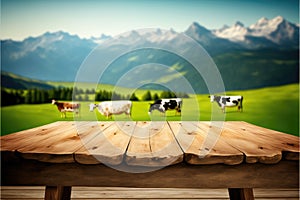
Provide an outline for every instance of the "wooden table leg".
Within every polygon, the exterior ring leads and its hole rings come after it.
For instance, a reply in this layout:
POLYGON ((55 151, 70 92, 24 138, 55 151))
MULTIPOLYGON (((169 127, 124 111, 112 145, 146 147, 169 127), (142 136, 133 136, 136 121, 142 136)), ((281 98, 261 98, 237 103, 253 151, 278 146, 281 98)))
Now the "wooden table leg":
POLYGON ((230 200, 254 200, 253 189, 251 188, 230 188, 228 189, 229 193, 230 200))
POLYGON ((45 200, 70 200, 71 198, 71 186, 46 186, 45 195, 45 200))

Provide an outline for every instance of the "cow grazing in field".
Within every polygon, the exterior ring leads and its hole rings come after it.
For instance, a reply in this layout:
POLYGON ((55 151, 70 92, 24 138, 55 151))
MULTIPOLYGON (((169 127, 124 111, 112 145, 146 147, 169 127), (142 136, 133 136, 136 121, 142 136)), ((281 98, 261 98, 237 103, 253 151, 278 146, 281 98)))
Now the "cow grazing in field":
POLYGON ((57 106, 57 107, 61 114, 61 118, 63 118, 63 115, 65 119, 66 117, 66 112, 73 112, 79 116, 80 114, 80 105, 79 103, 71 102, 59 102, 55 100, 52 100, 52 104, 57 106))
POLYGON ((91 112, 97 107, 100 113, 108 118, 112 116, 113 115, 118 115, 124 113, 129 116, 131 115, 132 102, 130 101, 105 101, 98 104, 90 104, 90 110, 91 112))
POLYGON ((176 110, 175 116, 178 112, 181 116, 182 99, 180 98, 174 98, 172 99, 161 99, 157 100, 152 104, 150 104, 150 108, 149 109, 148 114, 151 115, 153 110, 157 110, 165 114, 166 111, 169 110, 176 110))
POLYGON ((243 100, 243 96, 222 96, 213 95, 209 96, 211 102, 217 102, 217 103, 222 109, 223 113, 225 113, 225 107, 236 107, 237 105, 238 111, 242 112, 243 110, 243 106, 242 104, 243 100))

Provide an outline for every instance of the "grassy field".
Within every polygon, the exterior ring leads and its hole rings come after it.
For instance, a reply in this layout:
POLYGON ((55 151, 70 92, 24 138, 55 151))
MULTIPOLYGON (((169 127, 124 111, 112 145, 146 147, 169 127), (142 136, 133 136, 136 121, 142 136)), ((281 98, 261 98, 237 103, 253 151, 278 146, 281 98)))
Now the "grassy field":
MULTIPOLYGON (((151 118, 148 116, 149 102, 134 102, 132 110, 132 120, 136 121, 153 120, 194 120, 209 121, 213 118, 215 121, 217 119, 229 121, 245 121, 253 124, 272 129, 295 135, 299 135, 299 84, 293 84, 284 86, 242 91, 227 92, 227 95, 244 95, 244 100, 243 104, 244 112, 241 113, 236 111, 236 108, 228 108, 226 114, 223 114, 216 103, 211 104, 208 95, 203 95, 191 96, 191 98, 183 100, 182 117, 178 116, 174 116, 175 111, 168 111, 166 117, 157 112, 153 113, 151 118)), ((1 135, 5 135, 14 132, 30 128, 61 120, 74 121, 72 113, 67 113, 67 119, 60 118, 60 114, 55 106, 50 103, 49 104, 29 105, 21 105, 2 107, 1 114, 1 135)), ((98 111, 90 112, 88 104, 92 102, 82 102, 81 117, 74 120, 107 120, 105 117, 100 115, 98 111)), ((124 115, 116 116, 108 120, 129 120, 131 119, 124 115)))

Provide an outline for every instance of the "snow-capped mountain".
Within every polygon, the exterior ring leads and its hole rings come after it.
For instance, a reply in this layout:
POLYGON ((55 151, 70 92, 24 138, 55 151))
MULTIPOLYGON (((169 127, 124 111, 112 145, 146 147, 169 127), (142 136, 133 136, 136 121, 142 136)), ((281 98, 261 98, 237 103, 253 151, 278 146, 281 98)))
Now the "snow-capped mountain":
POLYGON ((237 22, 232 26, 226 26, 220 29, 212 31, 214 35, 221 38, 227 39, 233 42, 236 42, 248 48, 273 47, 275 46, 280 47, 298 47, 299 43, 299 25, 294 24, 289 22, 282 17, 278 16, 270 20, 264 17, 260 19, 254 24, 249 26, 250 27, 245 27, 241 22, 237 22))
POLYGON ((99 44, 100 44, 107 40, 113 38, 110 36, 105 34, 101 34, 101 36, 99 37, 91 37, 90 40, 92 40, 94 43, 99 44))
POLYGON ((17 42, 10 40, 3 41, 2 46, 4 48, 11 46, 7 44, 9 44, 13 47, 17 47, 11 55, 14 59, 21 58, 27 55, 35 52, 38 56, 43 57, 47 56, 44 54, 47 52, 53 52, 57 51, 59 52, 60 50, 78 46, 79 47, 83 45, 84 46, 95 46, 95 45, 92 41, 84 39, 80 39, 77 35, 71 35, 68 33, 61 31, 60 31, 52 33, 48 32, 40 36, 33 38, 35 37, 30 37, 21 42, 17 42))
POLYGON ((198 42, 211 54, 214 54, 228 51, 229 49, 234 50, 239 49, 240 45, 233 42, 225 38, 222 38, 217 36, 211 31, 202 26, 195 22, 193 22, 184 33, 198 42))
POLYGON ((144 29, 134 30, 124 33, 113 38, 112 38, 111 42, 117 43, 128 44, 138 44, 145 43, 143 44, 150 43, 161 43, 175 39, 178 35, 180 33, 175 32, 173 29, 167 30, 162 30, 158 28, 159 29, 144 29))
MULTIPOLYGON (((225 26, 217 30, 210 30, 202 26, 196 22, 192 23, 183 33, 178 33, 172 29, 168 30, 156 29, 143 29, 130 31, 124 34, 113 37, 106 35, 102 35, 88 39, 83 39, 65 32, 46 33, 37 37, 30 37, 22 41, 4 40, 1 41, 1 70, 13 73, 27 77, 40 80, 63 81, 74 81, 79 68, 91 51, 98 45, 104 47, 106 55, 113 55, 122 48, 128 50, 134 45, 141 46, 149 44, 158 44, 167 45, 171 43, 175 48, 182 49, 196 57, 186 42, 182 40, 181 34, 185 34, 192 38, 202 46, 214 60, 218 66, 225 82, 228 80, 228 89, 242 89, 248 87, 256 87, 265 86, 267 82, 270 85, 276 85, 279 80, 285 83, 296 82, 299 80, 298 73, 299 57, 298 53, 299 45, 299 25, 291 23, 281 17, 277 17, 271 20, 264 18, 261 19, 251 26, 245 27, 240 21, 231 26, 225 26), (242 52, 251 50, 250 57, 244 58, 242 52), (282 55, 282 62, 278 62, 272 61, 274 54, 277 60, 282 55), (256 59, 258 55, 264 62, 259 65, 256 59), (238 74, 236 82, 230 79, 238 74), (263 70, 275 69, 271 72, 263 70), (294 74, 294 78, 286 74, 294 74), (287 63, 285 59, 292 61, 287 63), (259 80, 260 75, 263 81, 259 80)), ((196 87, 203 92, 203 87, 199 82, 200 78, 194 76, 195 73, 189 69, 184 71, 185 61, 178 62, 176 55, 166 55, 161 52, 152 52, 144 51, 141 55, 131 54, 123 57, 122 61, 116 63, 120 66, 117 70, 108 71, 107 79, 106 83, 113 84, 112 79, 118 75, 125 73, 133 67, 146 62, 157 63, 162 63, 167 66, 175 66, 176 69, 182 69, 182 73, 191 80, 196 87)))
POLYGON ((256 24, 252 25, 249 27, 251 31, 251 35, 258 37, 265 37, 275 43, 279 45, 285 45, 287 41, 288 43, 295 41, 299 38, 299 26, 296 25, 289 22, 282 17, 280 16, 279 16, 275 18, 270 20, 269 20, 265 18, 260 19, 256 24))
POLYGON ((226 25, 222 28, 218 30, 214 31, 214 34, 218 37, 228 39, 234 42, 243 41, 245 38, 246 33, 247 35, 248 29, 249 28, 244 27, 244 24, 238 21, 234 24, 234 25, 230 27, 226 25))

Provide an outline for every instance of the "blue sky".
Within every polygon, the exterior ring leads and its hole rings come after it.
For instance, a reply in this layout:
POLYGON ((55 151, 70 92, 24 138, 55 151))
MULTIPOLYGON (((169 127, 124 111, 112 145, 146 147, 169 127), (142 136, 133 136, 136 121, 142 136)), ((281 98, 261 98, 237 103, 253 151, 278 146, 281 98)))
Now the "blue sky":
POLYGON ((1 0, 1 39, 8 39, 21 40, 27 37, 40 35, 48 31, 53 32, 62 30, 72 34, 76 34, 83 38, 88 38, 92 36, 99 36, 103 33, 109 35, 115 35, 135 29, 148 28, 157 28, 168 29, 172 28, 176 31, 181 32, 187 29, 192 22, 196 22, 209 29, 221 28, 224 24, 231 25, 239 20, 247 26, 253 24, 262 17, 273 18, 279 15, 294 23, 299 23, 299 0, 184 0, 129 0, 125 1, 117 0, 33 0, 1 0))

